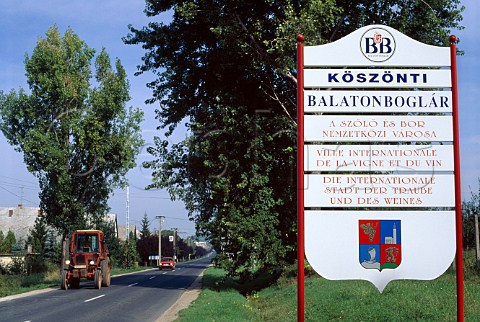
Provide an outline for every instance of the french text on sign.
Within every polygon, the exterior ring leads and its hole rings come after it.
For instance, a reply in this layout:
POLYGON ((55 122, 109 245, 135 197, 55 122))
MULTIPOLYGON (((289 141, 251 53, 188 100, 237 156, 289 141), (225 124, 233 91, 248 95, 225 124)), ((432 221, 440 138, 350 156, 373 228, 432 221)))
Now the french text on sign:
POLYGON ((305 145, 304 150, 305 171, 390 171, 394 173, 401 172, 424 171, 429 171, 433 173, 440 171, 453 171, 453 145, 327 145, 323 145, 305 145))

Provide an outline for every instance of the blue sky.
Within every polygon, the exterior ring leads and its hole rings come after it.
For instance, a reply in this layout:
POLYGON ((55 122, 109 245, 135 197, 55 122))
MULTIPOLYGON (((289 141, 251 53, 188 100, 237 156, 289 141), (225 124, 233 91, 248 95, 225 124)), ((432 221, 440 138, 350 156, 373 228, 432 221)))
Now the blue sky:
MULTIPOLYGON (((24 54, 31 53, 37 41, 53 24, 57 24, 62 34, 69 25, 90 46, 98 51, 104 46, 112 59, 119 57, 128 74, 131 87, 131 105, 142 108, 145 113, 145 120, 142 126, 146 147, 152 144, 154 135, 162 136, 162 132, 156 130, 157 123, 154 117, 154 106, 144 104, 144 100, 152 95, 148 88, 144 85, 154 77, 150 74, 134 77, 133 75, 144 53, 140 46, 124 45, 121 38, 128 33, 128 23, 138 28, 147 24, 149 20, 144 16, 144 2, 139 0, 109 0, 95 1, 91 0, 75 1, 49 0, 45 1, 31 0, 1 0, 0 5, 0 38, 2 42, 0 49, 0 89, 7 92, 11 89, 27 88, 24 72, 24 54)), ((480 28, 480 7, 475 0, 465 0, 461 2, 466 6, 463 23, 465 30, 454 32, 461 41, 459 47, 465 51, 465 55, 457 58, 458 67, 459 89, 462 190, 462 199, 470 199, 470 189, 477 194, 480 175, 480 111, 480 81, 478 76, 480 71, 480 46, 478 36, 480 28)), ((189 234, 194 234, 194 224, 187 220, 186 211, 180 201, 172 202, 165 191, 144 191, 144 187, 151 181, 147 171, 138 166, 128 174, 130 182, 130 221, 138 225, 145 211, 152 221, 157 214, 167 216, 163 228, 176 228, 189 234)), ((2 154, 0 161, 0 207, 16 206, 22 199, 24 206, 38 206, 38 185, 35 177, 28 173, 22 161, 22 155, 9 146, 4 137, 0 133, 0 147, 2 154)), ((118 189, 109 202, 113 212, 118 214, 120 223, 125 223, 126 205, 126 192, 118 189)), ((139 163, 150 159, 144 148, 138 159, 139 163)), ((167 14, 153 20, 170 19, 167 14)), ((180 139, 183 134, 179 133, 173 140, 180 139)), ((151 228, 157 227, 158 223, 153 222, 151 228)))
POLYGON ((465 55, 457 57, 458 76, 459 86, 459 121, 460 133, 461 165, 462 195, 462 199, 470 200, 471 192, 478 193, 479 189, 478 179, 480 178, 480 82, 479 76, 480 68, 480 45, 478 33, 480 29, 480 6, 477 0, 464 0, 462 2, 466 8, 463 14, 464 19, 462 25, 465 26, 465 30, 455 31, 456 35, 460 40, 458 47, 465 51, 465 55))
MULTIPOLYGON (((28 88, 24 74, 24 53, 31 54, 39 37, 45 37, 45 33, 55 23, 62 34, 70 26, 88 46, 100 51, 104 46, 112 59, 119 57, 127 72, 131 87, 130 92, 132 99, 128 104, 142 109, 145 114, 145 120, 142 124, 142 128, 145 144, 139 157, 137 167, 129 172, 130 192, 130 222, 139 226, 145 211, 152 222, 150 229, 158 228, 158 220, 154 220, 156 215, 167 216, 162 227, 166 229, 175 228, 192 236, 195 232, 194 223, 187 220, 187 213, 182 202, 171 202, 167 192, 160 190, 146 192, 143 188, 151 182, 149 173, 140 166, 141 162, 151 159, 145 149, 152 144, 154 135, 163 136, 162 131, 156 131, 157 123, 154 112, 155 106, 144 104, 144 100, 151 96, 151 91, 144 85, 153 78, 153 74, 136 77, 134 75, 144 53, 140 46, 123 44, 122 37, 127 35, 129 23, 138 28, 150 22, 144 14, 144 1, 134 0, 107 0, 97 1, 89 0, 75 1, 53 0, 44 1, 26 0, 17 1, 9 0, 1 0, 0 5, 0 35, 2 42, 0 49, 0 89, 7 93, 11 89, 28 88)), ((0 161, 0 207, 16 206, 22 199, 24 206, 38 207, 38 186, 36 178, 27 171, 21 154, 15 151, 0 133, 0 147, 2 154, 0 161)), ((126 190, 116 190, 114 195, 109 201, 111 212, 116 213, 120 224, 124 224, 126 220, 126 190)), ((168 14, 155 19, 169 19, 168 14)))

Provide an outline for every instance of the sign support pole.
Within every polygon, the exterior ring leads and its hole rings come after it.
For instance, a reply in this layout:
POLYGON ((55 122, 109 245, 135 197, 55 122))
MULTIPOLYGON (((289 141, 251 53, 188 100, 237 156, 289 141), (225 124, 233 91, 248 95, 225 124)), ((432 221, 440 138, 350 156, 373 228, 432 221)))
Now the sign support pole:
POLYGON ((298 264, 297 273, 297 321, 304 322, 304 240, 305 242, 304 235, 304 98, 303 94, 304 88, 304 77, 303 73, 304 65, 304 48, 303 44, 304 38, 303 34, 296 37, 298 42, 297 45, 297 260, 298 264))
POLYGON ((458 86, 457 79, 456 50, 456 37, 452 35, 450 38, 451 73, 452 83, 452 110, 454 145, 454 161, 455 189, 456 232, 456 267, 457 289, 457 321, 464 322, 464 280, 463 267, 462 214, 462 207, 460 177, 460 158, 459 135, 458 104, 458 86))

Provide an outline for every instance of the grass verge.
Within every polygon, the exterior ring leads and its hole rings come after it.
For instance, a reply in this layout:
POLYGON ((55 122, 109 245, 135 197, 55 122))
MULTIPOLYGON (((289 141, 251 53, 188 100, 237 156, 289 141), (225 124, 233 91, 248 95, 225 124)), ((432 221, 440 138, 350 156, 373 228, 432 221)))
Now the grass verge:
POLYGON ((0 275, 0 297, 8 296, 46 288, 60 285, 60 274, 58 270, 53 270, 46 273, 42 273, 27 275, 0 275))
MULTIPOLYGON (((365 281, 330 281, 313 274, 305 279, 305 321, 314 321, 456 321, 456 277, 453 269, 438 278, 430 281, 408 280, 394 281, 388 284, 383 293, 379 293, 373 284, 365 281)), ((180 312, 178 321, 296 321, 297 293, 297 280, 292 275, 293 268, 274 285, 244 297, 238 290, 238 286, 230 279, 225 277, 225 272, 217 268, 209 268, 204 275, 202 292, 190 307, 180 312)), ((465 321, 480 321, 480 276, 476 274, 465 278, 465 321)))

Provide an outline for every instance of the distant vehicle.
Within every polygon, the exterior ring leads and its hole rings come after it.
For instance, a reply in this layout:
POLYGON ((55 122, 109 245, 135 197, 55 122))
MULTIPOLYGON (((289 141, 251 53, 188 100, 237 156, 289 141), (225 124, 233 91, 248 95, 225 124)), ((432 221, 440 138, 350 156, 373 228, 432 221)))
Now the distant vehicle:
POLYGON ((70 257, 65 262, 64 268, 62 272, 62 280, 61 289, 65 290, 69 288, 79 288, 81 278, 85 278, 94 281, 94 287, 99 290, 102 286, 107 287, 110 285, 110 255, 106 246, 104 233, 99 230, 78 230, 73 232, 70 243, 70 257))
POLYGON ((173 270, 175 269, 175 262, 173 258, 171 257, 162 257, 159 268, 161 270, 165 268, 169 268, 173 270))

